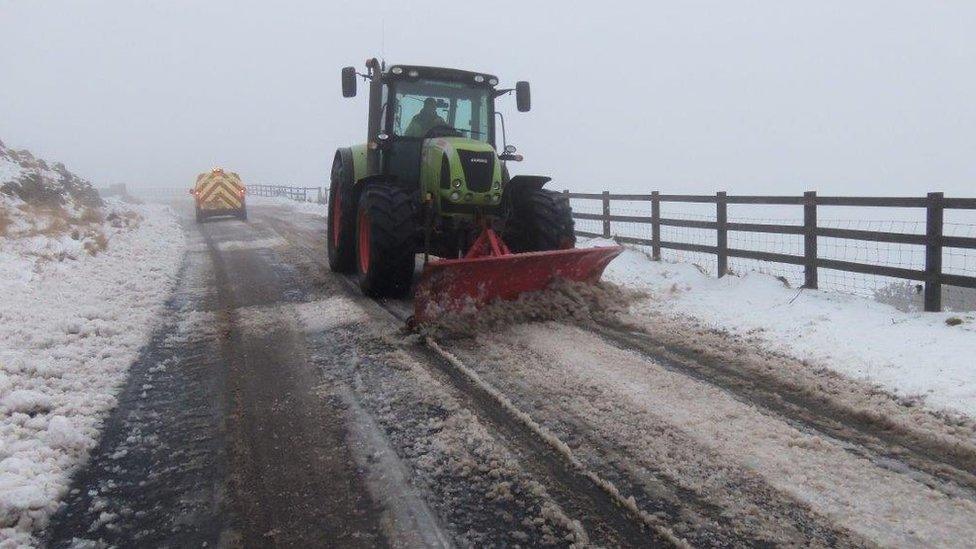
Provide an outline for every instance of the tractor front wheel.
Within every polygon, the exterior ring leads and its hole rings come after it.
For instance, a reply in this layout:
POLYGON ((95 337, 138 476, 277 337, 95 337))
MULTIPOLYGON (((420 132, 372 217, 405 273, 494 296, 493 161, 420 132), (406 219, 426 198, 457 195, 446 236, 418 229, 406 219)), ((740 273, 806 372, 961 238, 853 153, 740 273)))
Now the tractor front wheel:
POLYGON ((355 216, 354 201, 351 196, 352 191, 341 157, 337 154, 332 170, 328 201, 327 234, 328 261, 331 271, 341 273, 353 272, 355 257, 355 216))
POLYGON ((562 193, 541 189, 525 189, 513 196, 511 207, 504 234, 505 240, 513 252, 545 251, 575 247, 574 224, 569 200, 562 193))
POLYGON ((396 187, 380 184, 373 184, 366 188, 360 199, 356 219, 356 265, 360 287, 364 294, 373 297, 405 297, 410 290, 414 270, 416 219, 416 201, 412 195, 396 187))

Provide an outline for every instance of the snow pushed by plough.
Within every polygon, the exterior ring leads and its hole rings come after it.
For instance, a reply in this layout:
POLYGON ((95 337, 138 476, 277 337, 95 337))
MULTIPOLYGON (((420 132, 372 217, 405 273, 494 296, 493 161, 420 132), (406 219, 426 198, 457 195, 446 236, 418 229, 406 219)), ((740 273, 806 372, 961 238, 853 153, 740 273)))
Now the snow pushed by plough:
POLYGON ((465 258, 433 261, 425 265, 414 294, 414 315, 410 323, 417 325, 432 322, 446 314, 453 313, 475 314, 479 309, 499 301, 516 301, 523 295, 544 291, 555 283, 566 282, 587 285, 596 285, 608 264, 623 251, 622 247, 613 245, 602 247, 564 249, 513 254, 492 229, 486 228, 472 246, 465 258))

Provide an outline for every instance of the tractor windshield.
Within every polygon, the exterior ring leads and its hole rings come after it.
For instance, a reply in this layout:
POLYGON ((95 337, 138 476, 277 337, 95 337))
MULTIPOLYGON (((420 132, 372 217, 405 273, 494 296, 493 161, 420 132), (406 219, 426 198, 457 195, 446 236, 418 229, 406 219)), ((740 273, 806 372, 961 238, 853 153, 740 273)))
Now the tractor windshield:
POLYGON ((422 79, 414 81, 403 80, 395 84, 395 96, 393 130, 394 136, 423 137, 433 128, 439 126, 447 126, 456 130, 466 137, 489 142, 489 117, 488 113, 489 89, 468 86, 458 82, 427 80, 422 79))

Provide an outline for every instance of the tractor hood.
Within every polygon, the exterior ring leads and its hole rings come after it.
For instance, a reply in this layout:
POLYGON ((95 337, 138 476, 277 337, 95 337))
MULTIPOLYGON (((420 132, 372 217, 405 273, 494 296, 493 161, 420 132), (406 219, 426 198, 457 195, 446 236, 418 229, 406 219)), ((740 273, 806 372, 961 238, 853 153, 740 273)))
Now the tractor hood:
POLYGON ((422 156, 423 171, 422 176, 425 190, 437 198, 445 213, 475 213, 480 210, 485 212, 485 207, 492 209, 500 204, 502 192, 502 174, 500 162, 494 148, 489 144, 478 140, 461 137, 444 137, 425 140, 422 156))

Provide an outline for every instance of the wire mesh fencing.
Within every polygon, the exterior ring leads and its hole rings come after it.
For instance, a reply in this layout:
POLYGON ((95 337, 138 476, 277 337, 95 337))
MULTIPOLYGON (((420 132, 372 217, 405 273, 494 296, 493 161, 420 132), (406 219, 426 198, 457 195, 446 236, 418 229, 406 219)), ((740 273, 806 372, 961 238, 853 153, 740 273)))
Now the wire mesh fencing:
POLYGON ((612 236, 664 260, 692 263, 711 276, 757 271, 777 278, 792 288, 810 287, 869 297, 906 310, 976 311, 976 199, 946 199, 937 193, 918 198, 818 197, 813 192, 801 197, 764 197, 712 195, 616 195, 608 193, 567 193, 574 211, 577 233, 584 236, 612 236))
POLYGON ((313 202, 324 204, 328 193, 327 187, 323 192, 323 187, 299 187, 275 185, 254 184, 246 186, 248 193, 255 196, 270 197, 282 197, 297 201, 306 202, 313 202))

